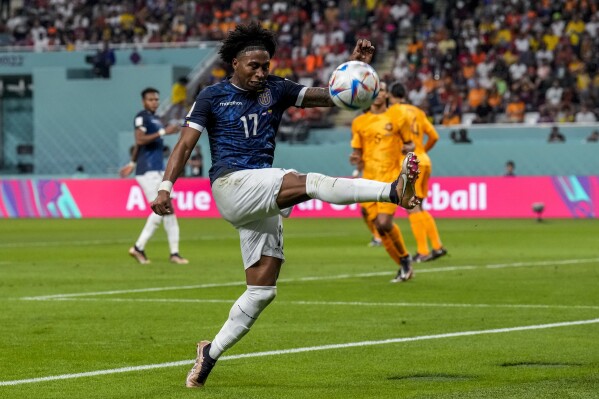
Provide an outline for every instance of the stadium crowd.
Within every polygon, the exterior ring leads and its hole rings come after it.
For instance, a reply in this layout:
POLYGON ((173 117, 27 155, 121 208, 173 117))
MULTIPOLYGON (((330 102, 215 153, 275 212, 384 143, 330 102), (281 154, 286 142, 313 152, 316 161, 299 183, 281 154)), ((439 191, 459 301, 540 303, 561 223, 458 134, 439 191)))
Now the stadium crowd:
POLYGON ((462 122, 464 114, 469 114, 475 123, 498 122, 524 122, 527 113, 540 122, 596 122, 599 103, 599 2, 595 0, 487 1, 449 1, 445 10, 423 20, 414 30, 405 51, 398 52, 391 77, 408 84, 410 100, 437 117, 437 121, 450 125, 462 122))
MULTIPOLYGON (((599 101, 599 0, 449 0, 440 2, 432 0, 298 0, 294 1, 226 0, 183 1, 167 0, 71 0, 22 0, 22 8, 0 9, 0 32, 4 45, 31 46, 37 51, 51 51, 55 49, 80 50, 101 42, 150 44, 222 39, 237 24, 259 19, 265 27, 278 32, 280 49, 272 65, 272 73, 308 85, 324 86, 333 69, 347 59, 350 48, 357 38, 368 37, 379 50, 378 57, 394 57, 390 71, 378 71, 386 81, 399 80, 408 87, 411 102, 427 111, 437 122, 449 125, 465 122, 466 116, 474 123, 521 122, 530 114, 539 122, 592 122, 597 120, 599 101)), ((294 119, 320 120, 322 110, 297 110, 294 119)), ((213 79, 221 79, 227 72, 220 65, 213 70, 213 79)))

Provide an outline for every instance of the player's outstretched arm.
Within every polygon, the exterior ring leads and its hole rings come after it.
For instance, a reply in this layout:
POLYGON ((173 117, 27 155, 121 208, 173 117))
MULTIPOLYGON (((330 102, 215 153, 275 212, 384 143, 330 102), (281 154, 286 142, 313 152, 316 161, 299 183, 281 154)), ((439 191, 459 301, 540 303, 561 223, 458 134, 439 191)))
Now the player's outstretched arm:
POLYGON ((168 160, 163 179, 158 192, 157 198, 152 202, 151 207, 154 212, 159 215, 166 215, 171 214, 173 210, 170 198, 170 192, 174 183, 183 172, 186 164, 199 139, 201 134, 198 130, 188 127, 184 127, 181 133, 181 135, 168 160))
MULTIPOLYGON (((331 107, 335 105, 331 99, 329 93, 328 88, 313 87, 307 89, 301 106, 306 108, 315 107, 331 107)), ((360 61, 368 63, 371 61, 375 50, 370 41, 365 39, 359 39, 349 58, 350 61, 360 61)))
POLYGON ((315 107, 331 107, 335 105, 330 97, 328 88, 312 87, 307 89, 301 106, 306 108, 315 107))

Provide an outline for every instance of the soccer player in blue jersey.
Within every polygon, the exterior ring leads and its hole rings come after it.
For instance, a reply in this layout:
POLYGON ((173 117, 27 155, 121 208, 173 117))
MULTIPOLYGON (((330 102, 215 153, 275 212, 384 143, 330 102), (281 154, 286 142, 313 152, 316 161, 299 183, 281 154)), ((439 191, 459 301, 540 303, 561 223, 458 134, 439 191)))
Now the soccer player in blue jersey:
MULTIPOLYGON (((180 127, 175 125, 170 125, 163 127, 162 123, 155 113, 159 105, 159 91, 150 87, 143 90, 141 94, 144 109, 135 116, 134 123, 136 144, 131 155, 131 162, 120 170, 121 177, 127 176, 135 169, 137 181, 144 193, 148 202, 152 202, 157 197, 157 191, 163 176, 164 170, 163 141, 162 137, 167 134, 179 133, 180 127)), ((188 260, 179 255, 179 239, 180 231, 176 216, 172 213, 162 216, 152 212, 148 217, 145 225, 134 246, 129 249, 129 254, 141 264, 151 263, 145 253, 145 245, 162 222, 166 231, 170 252, 169 262, 180 264, 187 264, 188 260)))
MULTIPOLYGON (((181 135, 168 161, 165 174, 152 208, 158 215, 171 215, 173 210, 169 194, 202 133, 208 134, 212 164, 209 174, 214 198, 221 215, 239 231, 247 288, 231 309, 227 320, 212 342, 204 341, 197 344, 197 360, 187 377, 186 387, 202 387, 218 358, 245 335, 261 313, 275 297, 277 289, 276 284, 284 258, 283 249, 282 216, 288 216, 295 205, 313 198, 336 204, 347 204, 359 202, 393 202, 409 209, 418 204, 414 194, 414 182, 418 175, 418 159, 410 152, 406 157, 396 182, 386 183, 363 179, 335 178, 316 173, 301 174, 294 170, 272 168, 275 145, 275 137, 283 112, 291 106, 302 107, 334 106, 327 88, 308 88, 285 79, 269 75, 270 61, 276 51, 275 35, 255 22, 247 25, 238 25, 224 40, 220 52, 221 59, 233 67, 233 75, 201 91, 186 118, 181 135)), ((368 40, 358 40, 350 59, 370 62, 375 49, 368 40)))

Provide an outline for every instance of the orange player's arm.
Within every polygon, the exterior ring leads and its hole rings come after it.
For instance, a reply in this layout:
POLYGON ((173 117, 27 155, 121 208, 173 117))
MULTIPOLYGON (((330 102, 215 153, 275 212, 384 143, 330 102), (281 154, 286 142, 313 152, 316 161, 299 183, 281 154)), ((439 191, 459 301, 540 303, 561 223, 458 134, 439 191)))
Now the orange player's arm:
POLYGON ((424 148, 427 153, 431 150, 439 139, 439 135, 433 125, 424 114, 423 116, 423 133, 428 136, 428 138, 424 148))

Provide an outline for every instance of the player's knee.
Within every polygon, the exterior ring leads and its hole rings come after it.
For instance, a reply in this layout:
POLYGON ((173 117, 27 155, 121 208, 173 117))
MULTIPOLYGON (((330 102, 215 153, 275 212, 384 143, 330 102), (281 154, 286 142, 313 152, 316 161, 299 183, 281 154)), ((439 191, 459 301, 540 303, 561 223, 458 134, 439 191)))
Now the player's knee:
POLYGON ((248 286, 249 299, 253 302, 255 308, 261 311, 267 307, 274 299, 277 293, 277 286, 248 286))
POLYGON ((317 197, 317 194, 320 187, 328 177, 324 175, 319 173, 308 173, 306 176, 306 184, 305 186, 307 195, 311 198, 317 197))
POLYGON ((380 234, 384 234, 388 233, 393 229, 393 225, 392 220, 381 220, 377 219, 376 221, 375 219, 375 227, 379 233, 380 234))
POLYGON ((284 175, 282 183, 277 196, 277 204, 281 209, 289 207, 308 200, 311 198, 308 193, 307 175, 298 173, 294 171, 293 172, 289 172, 284 175))

